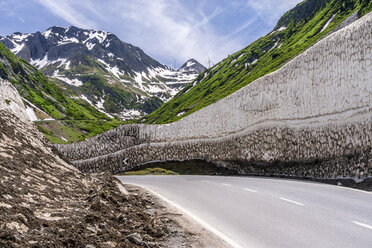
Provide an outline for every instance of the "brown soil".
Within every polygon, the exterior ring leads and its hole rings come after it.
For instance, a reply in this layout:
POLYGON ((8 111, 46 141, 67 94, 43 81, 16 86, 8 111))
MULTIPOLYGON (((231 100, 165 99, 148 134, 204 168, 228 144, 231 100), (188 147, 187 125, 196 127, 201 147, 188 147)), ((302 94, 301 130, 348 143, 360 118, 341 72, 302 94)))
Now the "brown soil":
POLYGON ((193 233, 183 228, 178 220, 181 216, 172 214, 150 195, 134 187, 123 186, 120 181, 107 174, 91 175, 84 175, 55 155, 53 148, 37 129, 33 125, 24 123, 14 116, 4 111, 0 111, 0 247, 82 247, 86 248, 99 247, 194 247, 199 234, 193 233), (161 214, 161 218, 154 218, 161 214))

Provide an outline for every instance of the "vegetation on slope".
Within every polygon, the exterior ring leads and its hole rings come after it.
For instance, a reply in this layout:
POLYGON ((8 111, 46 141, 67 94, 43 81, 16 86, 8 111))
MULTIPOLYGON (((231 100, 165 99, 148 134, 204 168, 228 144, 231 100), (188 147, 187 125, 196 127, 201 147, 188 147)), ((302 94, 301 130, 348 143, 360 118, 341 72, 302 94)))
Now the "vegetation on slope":
POLYGON ((143 170, 133 171, 128 171, 123 174, 125 175, 177 175, 179 174, 172 171, 161 168, 147 168, 143 170))
POLYGON ((372 5, 370 0, 306 0, 288 12, 279 20, 277 25, 272 32, 254 42, 250 45, 225 59, 215 66, 200 74, 198 78, 187 86, 172 99, 154 112, 147 116, 139 120, 139 122, 160 124, 176 121, 196 111, 225 97, 261 77, 280 68, 286 63, 324 37, 337 27, 342 22, 354 12, 361 16, 371 11, 372 5))

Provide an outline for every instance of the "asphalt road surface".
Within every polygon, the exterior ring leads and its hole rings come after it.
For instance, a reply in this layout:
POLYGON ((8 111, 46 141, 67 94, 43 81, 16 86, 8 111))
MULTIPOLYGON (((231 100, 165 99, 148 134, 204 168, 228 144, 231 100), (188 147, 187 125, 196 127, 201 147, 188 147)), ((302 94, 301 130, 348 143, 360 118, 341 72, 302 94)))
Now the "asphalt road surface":
POLYGON ((372 193, 355 190, 331 185, 301 181, 251 177, 185 176, 126 176, 118 178, 123 182, 142 186, 158 194, 193 217, 206 227, 224 239, 234 247, 294 247, 298 248, 313 247, 341 247, 372 248, 372 193))

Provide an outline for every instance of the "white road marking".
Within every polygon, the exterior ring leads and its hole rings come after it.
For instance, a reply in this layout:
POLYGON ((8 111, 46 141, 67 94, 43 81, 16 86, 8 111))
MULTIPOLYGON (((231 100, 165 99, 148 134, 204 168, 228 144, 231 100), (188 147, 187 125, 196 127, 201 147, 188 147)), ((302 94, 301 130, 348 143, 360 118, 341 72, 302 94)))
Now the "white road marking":
POLYGON ((356 221, 352 221, 354 224, 367 228, 372 230, 372 226, 367 224, 361 223, 356 221))
POLYGON ((264 180, 277 182, 280 181, 284 181, 287 183, 307 184, 311 184, 320 186, 325 187, 334 187, 338 188, 342 190, 344 189, 347 190, 356 191, 358 192, 372 195, 372 192, 358 189, 346 187, 344 186, 339 186, 328 184, 326 184, 315 182, 306 181, 306 182, 293 179, 278 179, 280 178, 274 179, 262 177, 261 178, 257 177, 246 177, 245 180, 264 180))
POLYGON ((210 181, 208 180, 200 180, 203 182, 210 183, 210 181))
POLYGON ((250 189, 246 188, 243 188, 243 190, 256 193, 258 191, 250 189))
POLYGON ((221 185, 230 187, 232 185, 230 184, 222 183, 221 185))
POLYGON ((297 205, 304 206, 304 204, 299 202, 284 198, 280 198, 281 200, 289 202, 297 205))

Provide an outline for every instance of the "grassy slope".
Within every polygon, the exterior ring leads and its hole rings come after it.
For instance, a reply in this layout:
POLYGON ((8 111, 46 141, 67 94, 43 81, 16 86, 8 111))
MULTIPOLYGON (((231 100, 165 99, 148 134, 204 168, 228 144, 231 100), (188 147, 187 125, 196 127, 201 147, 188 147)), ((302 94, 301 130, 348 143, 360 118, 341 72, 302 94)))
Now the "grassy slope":
POLYGON ((144 175, 177 175, 179 174, 172 171, 161 168, 148 168, 146 169, 145 169, 137 171, 129 171, 124 173, 124 175, 144 175))
POLYGON ((217 65, 209 69, 203 73, 193 82, 187 86, 172 99, 157 110, 138 121, 146 123, 167 123, 175 121, 223 98, 261 77, 276 70, 314 44, 336 27, 351 14, 357 11, 361 16, 371 11, 372 7, 372 0, 308 0, 301 3, 291 10, 286 13, 279 21, 275 31, 282 26, 288 27, 282 31, 273 32, 257 40, 247 47, 223 60, 217 65), (335 17, 330 24, 324 31, 320 32, 326 23, 331 19, 335 13, 335 17))
POLYGON ((25 61, 11 53, 4 45, 0 43, 0 77, 9 80, 19 90, 20 95, 35 105, 49 115, 58 121, 58 125, 52 125, 44 123, 37 123, 38 127, 46 136, 49 140, 55 143, 61 143, 65 142, 59 137, 64 136, 70 141, 75 141, 82 140, 86 138, 108 130, 121 124, 121 123, 108 117, 108 116, 98 111, 89 104, 83 100, 70 98, 54 83, 48 80, 43 73, 39 71, 25 61))

